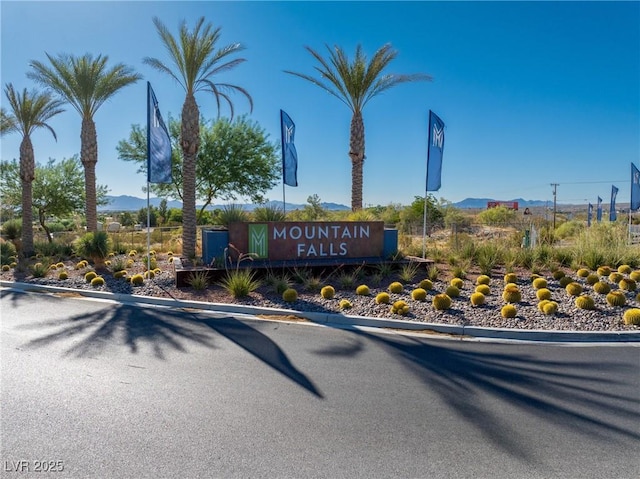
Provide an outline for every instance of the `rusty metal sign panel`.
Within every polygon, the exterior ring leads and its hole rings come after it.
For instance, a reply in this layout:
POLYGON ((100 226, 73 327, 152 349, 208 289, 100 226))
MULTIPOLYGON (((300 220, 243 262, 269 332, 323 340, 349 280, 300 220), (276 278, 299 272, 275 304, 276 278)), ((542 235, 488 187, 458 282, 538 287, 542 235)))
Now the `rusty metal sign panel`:
POLYGON ((381 257, 383 253, 384 237, 384 223, 380 221, 372 222, 357 222, 342 221, 338 222, 280 222, 234 223, 229 225, 229 241, 242 253, 251 253, 256 259, 281 260, 311 260, 352 258, 381 257))

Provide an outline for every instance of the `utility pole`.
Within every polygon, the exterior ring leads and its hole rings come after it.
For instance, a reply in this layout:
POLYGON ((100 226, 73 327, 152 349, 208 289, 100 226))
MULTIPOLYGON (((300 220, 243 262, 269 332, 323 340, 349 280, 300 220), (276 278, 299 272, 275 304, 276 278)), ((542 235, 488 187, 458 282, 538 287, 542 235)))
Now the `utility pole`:
POLYGON ((556 204, 557 186, 559 186, 559 184, 555 183, 550 183, 553 188, 553 228, 554 232, 556 228, 556 204))

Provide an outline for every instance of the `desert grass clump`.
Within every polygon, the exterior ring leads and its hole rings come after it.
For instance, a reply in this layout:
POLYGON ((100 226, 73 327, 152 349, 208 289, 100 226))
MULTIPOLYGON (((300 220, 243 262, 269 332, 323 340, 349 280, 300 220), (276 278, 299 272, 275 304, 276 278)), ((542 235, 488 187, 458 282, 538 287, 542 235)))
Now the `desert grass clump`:
POLYGON ((238 269, 229 271, 224 279, 220 281, 219 285, 228 292, 235 298, 245 297, 260 287, 261 283, 255 276, 255 272, 248 269, 238 269))
POLYGON ((416 288, 411 292, 411 296, 413 300, 420 301, 425 301, 427 297, 427 291, 421 288, 416 288))
POLYGON ((630 325, 640 325, 640 308, 631 308, 626 311, 623 315, 623 319, 625 324, 630 325))
POLYGON ((366 285, 362 284, 364 285, 359 285, 356 289, 356 294, 362 296, 369 296, 370 294, 370 288, 366 285))
POLYGON ((283 301, 288 302, 295 302, 298 298, 298 294, 296 290, 292 288, 289 288, 282 293, 282 297, 283 301))
POLYGON ((454 286, 459 289, 459 290, 463 288, 464 284, 464 280, 458 277, 455 277, 451 279, 450 284, 452 286, 454 286))
POLYGON ((617 269, 618 273, 625 274, 630 274, 632 271, 632 269, 630 265, 624 264, 622 265, 620 265, 617 269))
POLYGON ((332 285, 328 285, 323 287, 320 291, 320 295, 325 299, 333 299, 335 295, 335 289, 332 285))
POLYGON ((451 271, 454 278, 463 279, 465 279, 467 274, 466 268, 460 265, 456 265, 454 266, 453 266, 451 271))
POLYGON ((601 266, 597 268, 596 273, 600 276, 609 276, 611 273, 611 268, 608 266, 601 266))
POLYGON ((343 299, 339 302, 339 306, 340 310, 342 310, 351 309, 353 305, 352 304, 349 300, 345 299, 343 299))
POLYGON ((399 300, 400 301, 395 301, 391 307, 390 310, 392 314, 405 315, 409 313, 410 309, 410 307, 405 301, 399 300))
POLYGON ((442 293, 434 296, 432 300, 432 304, 435 310, 446 310, 450 308, 452 304, 451 298, 446 294, 442 293))
POLYGON ((576 274, 578 277, 585 278, 590 274, 590 271, 586 268, 579 268, 576 272, 576 274))
POLYGON ((452 298, 458 297, 460 294, 460 289, 455 286, 451 285, 447 287, 445 291, 446 295, 452 298))
POLYGON ((622 278, 618 284, 618 286, 621 290, 628 291, 635 291, 637 287, 636 282, 633 280, 629 278, 622 278))
POLYGON ((616 284, 620 282, 624 277, 625 276, 621 273, 617 272, 612 272, 608 277, 609 281, 616 284))
POLYGON ((58 275, 58 279, 60 280, 64 280, 68 279, 68 273, 65 271, 61 271, 58 275))
POLYGON ((556 280, 560 280, 564 277, 566 276, 563 270, 557 270, 552 273, 552 277, 556 280))
POLYGON ((427 271, 427 275, 428 279, 432 281, 436 281, 438 278, 441 272, 439 268, 435 265, 433 265, 429 267, 427 271))
POLYGON ((305 289, 310 292, 314 293, 320 291, 323 281, 321 277, 317 276, 309 276, 304 282, 303 284, 305 289))
POLYGON ((547 280, 545 278, 539 277, 535 279, 534 279, 532 284, 534 288, 534 289, 538 290, 547 288, 548 284, 547 280))
POLYGON ((349 272, 343 272, 338 276, 337 281, 342 289, 352 289, 357 279, 357 274, 349 272))
POLYGON ((100 276, 97 276, 90 281, 92 287, 97 287, 104 286, 105 282, 104 278, 100 276))
POLYGON ((541 288, 536 291, 536 296, 538 300, 549 300, 552 298, 552 294, 550 290, 546 288, 541 288))
POLYGON ((478 306, 484 304, 485 300, 485 296, 483 293, 479 292, 475 291, 477 292, 472 293, 470 297, 470 301, 473 306, 478 306))
POLYGON ((291 287, 292 281, 290 275, 286 273, 281 274, 277 274, 269 270, 265 276, 264 281, 268 287, 270 287, 276 294, 280 295, 287 289, 291 287))
POLYGON ((610 285, 606 282, 602 281, 597 281, 593 286, 594 291, 599 294, 608 294, 611 290, 611 289, 610 285))
POLYGON ((614 290, 607 294, 606 299, 607 303, 611 306, 616 307, 620 307, 626 305, 626 298, 623 292, 619 290, 614 290))
POLYGON ((516 274, 514 273, 507 273, 504 277, 504 283, 506 284, 513 283, 517 283, 517 281, 518 279, 516 274))
POLYGON ((502 296, 503 300, 508 303, 515 303, 520 302, 522 297, 519 289, 516 285, 512 283, 508 283, 505 287, 502 296))
POLYGON ((483 275, 479 275, 476 280, 476 285, 489 285, 491 281, 491 279, 488 275, 482 274, 483 275))
POLYGON ((593 298, 590 296, 585 294, 578 296, 575 300, 575 304, 578 309, 588 310, 592 310, 595 309, 595 302, 593 298))
POLYGON ((392 282, 388 287, 388 291, 395 294, 398 294, 403 292, 404 288, 403 284, 399 282, 392 282))
POLYGON ((76 250, 81 256, 90 258, 95 264, 102 264, 109 253, 109 235, 104 231, 88 232, 76 241, 76 250))
POLYGON ((484 296, 488 296, 489 295, 491 290, 489 285, 485 284, 480 284, 475 288, 475 292, 483 294, 484 296))
POLYGON ((144 284, 144 278, 142 274, 136 274, 130 277, 130 283, 135 286, 140 286, 144 284))
POLYGON ((94 271, 88 271, 84 276, 85 281, 88 283, 89 283, 95 278, 98 276, 96 272, 94 271))
POLYGON ((381 292, 376 296, 375 301, 376 304, 389 304, 390 302, 390 296, 389 294, 385 292, 381 292))
POLYGON ((433 288, 433 282, 429 279, 424 279, 419 282, 418 287, 427 291, 432 290, 433 288))
POLYGON ((569 296, 578 296, 582 294, 583 290, 582 286, 577 282, 573 282, 569 283, 565 288, 565 289, 569 296))
POLYGON ((408 263, 403 265, 398 273, 399 278, 406 283, 412 282, 417 274, 419 268, 418 264, 414 263, 408 263))
POLYGON ((547 315, 553 315, 557 313, 558 309, 559 306, 557 302, 553 301, 547 301, 542 307, 542 312, 547 315))
POLYGON ((517 314, 517 310, 515 306, 512 304, 506 304, 508 305, 504 305, 501 309, 501 316, 504 318, 515 318, 517 314))
POLYGON ((595 283, 599 282, 600 277, 596 274, 594 273, 590 273, 586 278, 586 283, 590 285, 594 285, 595 283))

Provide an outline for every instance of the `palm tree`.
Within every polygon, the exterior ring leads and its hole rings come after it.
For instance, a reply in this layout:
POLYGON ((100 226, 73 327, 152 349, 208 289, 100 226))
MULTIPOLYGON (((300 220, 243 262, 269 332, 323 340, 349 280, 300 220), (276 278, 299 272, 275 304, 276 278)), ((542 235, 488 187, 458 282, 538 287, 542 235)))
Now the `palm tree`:
POLYGON ((31 135, 35 129, 43 127, 49 130, 57 141, 56 133, 47 122, 56 115, 64 111, 61 107, 64 102, 53 98, 50 92, 39 92, 35 90, 27 91, 26 87, 22 93, 16 91, 10 82, 5 87, 4 92, 10 107, 10 114, 2 109, 1 116, 1 134, 17 132, 23 136, 20 146, 20 174, 22 190, 21 202, 22 206, 22 251, 25 256, 30 256, 34 251, 33 228, 32 195, 32 183, 35 178, 35 162, 33 146, 31 140, 31 135))
POLYGON ((305 47, 320 64, 316 69, 320 74, 320 79, 305 74, 289 71, 285 72, 302 78, 318 86, 337 98, 348 106, 352 112, 349 155, 352 163, 352 211, 362 209, 363 167, 365 156, 365 134, 362 110, 369 100, 379 94, 401 83, 417 81, 430 81, 431 77, 426 74, 383 74, 383 71, 396 56, 398 52, 387 44, 377 50, 369 63, 360 45, 357 45, 354 60, 350 61, 343 49, 337 46, 332 49, 326 44, 329 54, 328 61, 310 47, 305 47))
POLYGON ((82 116, 81 137, 81 149, 80 158, 85 170, 86 214, 87 230, 94 233, 97 229, 96 178, 95 169, 98 158, 98 149, 96 129, 93 117, 102 104, 113 96, 120 89, 141 79, 141 75, 134 73, 133 69, 121 63, 107 69, 108 56, 99 55, 94 58, 90 53, 79 57, 62 53, 56 57, 46 54, 51 65, 48 66, 38 61, 31 61, 30 66, 34 69, 26 75, 41 84, 54 90, 64 101, 72 106, 82 116))
POLYGON ((233 68, 246 60, 242 58, 228 59, 245 48, 240 43, 234 43, 216 49, 220 34, 220 27, 214 29, 210 23, 204 24, 205 18, 201 17, 190 32, 187 27, 185 21, 181 21, 178 38, 174 37, 163 23, 156 17, 153 21, 161 40, 168 52, 171 68, 156 58, 144 57, 143 62, 151 67, 172 77, 185 90, 186 95, 181 114, 181 137, 180 142, 183 154, 183 257, 189 259, 195 258, 196 242, 196 193, 195 189, 196 177, 196 160, 200 144, 199 129, 200 110, 195 100, 195 92, 204 91, 214 94, 219 112, 221 99, 226 101, 233 117, 233 104, 228 93, 239 92, 247 98, 252 111, 253 105, 251 97, 246 90, 238 86, 225 83, 215 83, 211 78, 233 68))

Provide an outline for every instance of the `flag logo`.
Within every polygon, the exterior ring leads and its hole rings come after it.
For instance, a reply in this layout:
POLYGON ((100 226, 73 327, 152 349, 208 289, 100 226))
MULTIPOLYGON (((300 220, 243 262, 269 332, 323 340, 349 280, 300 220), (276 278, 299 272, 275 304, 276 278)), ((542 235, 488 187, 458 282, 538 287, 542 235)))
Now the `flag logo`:
POLYGON ((171 145, 170 137, 160 112, 155 94, 149 82, 147 82, 148 91, 147 102, 147 181, 150 183, 171 183, 172 180, 171 145))
POLYGON ((441 185, 441 178, 442 162, 444 143, 445 138, 444 131, 445 124, 435 113, 429 110, 429 121, 427 159, 426 191, 436 191, 440 189, 441 185))
POLYGON ((297 179, 297 153, 294 142, 295 132, 295 125, 287 113, 280 109, 281 123, 282 161, 283 175, 283 183, 287 185, 295 187, 298 186, 297 179))
POLYGON ((616 221, 617 219, 617 214, 615 204, 618 191, 618 188, 614 185, 612 185, 611 198, 609 214, 609 220, 612 221, 616 221))

